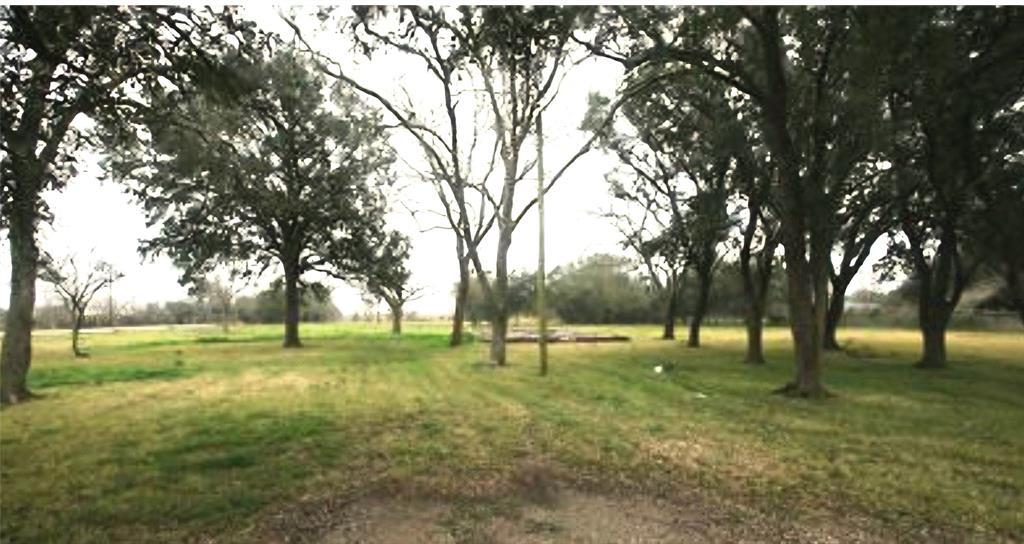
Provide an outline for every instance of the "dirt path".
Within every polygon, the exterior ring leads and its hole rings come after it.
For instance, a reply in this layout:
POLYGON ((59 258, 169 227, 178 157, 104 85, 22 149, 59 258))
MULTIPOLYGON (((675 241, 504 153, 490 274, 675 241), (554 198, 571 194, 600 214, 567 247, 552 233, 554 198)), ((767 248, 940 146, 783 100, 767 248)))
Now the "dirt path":
POLYGON ((896 535, 887 536, 864 528, 868 525, 845 519, 786 521, 776 517, 769 518, 750 512, 730 511, 704 504, 671 503, 639 495, 614 496, 560 486, 542 501, 538 498, 476 501, 453 501, 384 497, 365 498, 322 513, 315 527, 278 527, 270 542, 311 542, 321 544, 377 543, 382 544, 427 544, 656 543, 751 543, 774 542, 799 543, 865 543, 898 541, 896 535))

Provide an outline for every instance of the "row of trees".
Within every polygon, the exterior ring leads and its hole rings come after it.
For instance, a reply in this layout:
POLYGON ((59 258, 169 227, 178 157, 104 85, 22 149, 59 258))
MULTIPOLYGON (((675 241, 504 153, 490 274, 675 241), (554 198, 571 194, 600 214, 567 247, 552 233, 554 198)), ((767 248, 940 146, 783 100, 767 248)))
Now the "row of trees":
MULTIPOLYGON (((592 36, 579 35, 575 40, 594 54, 619 63, 627 72, 627 89, 645 84, 649 90, 622 109, 623 124, 595 131, 627 170, 612 176, 612 196, 641 215, 616 212, 627 240, 668 293, 681 269, 689 266, 703 282, 729 240, 739 245, 748 309, 749 363, 760 363, 760 319, 777 245, 782 249, 796 359, 796 376, 780 391, 801 396, 823 395, 821 350, 838 347, 836 336, 847 288, 877 239, 887 234, 890 242, 882 273, 907 272, 917 283, 923 351, 919 367, 945 366, 945 330, 963 292, 983 265, 998 270, 1019 302, 1022 248, 1014 238, 1024 214, 1024 56, 1024 11, 1014 8, 921 8, 890 10, 867 8, 657 8, 611 8, 598 12, 592 36), (652 88, 646 82, 656 74, 672 74, 652 88)), ((605 101, 595 97, 593 107, 599 110, 605 101)))
POLYGON ((377 101, 420 146, 455 243, 461 273, 451 342, 458 343, 471 264, 493 311, 492 362, 504 365, 504 332, 512 299, 507 254, 513 232, 537 198, 516 209, 515 191, 533 164, 525 142, 558 89, 557 81, 575 51, 606 59, 624 68, 626 79, 615 99, 594 98, 582 127, 591 137, 548 179, 540 179, 541 192, 549 190, 574 161, 596 145, 616 155, 623 166, 612 177, 612 193, 625 209, 610 213, 623 220, 626 244, 635 250, 670 306, 681 275, 689 268, 700 286, 690 342, 698 346, 701 311, 726 243, 737 244, 747 306, 748 363, 762 363, 760 330, 778 251, 782 254, 796 362, 794 379, 779 391, 800 396, 823 396, 821 352, 838 346, 836 329, 842 315, 846 289, 879 237, 891 239, 885 271, 906 271, 920 282, 919 313, 923 340, 922 367, 945 366, 945 329, 962 293, 981 265, 999 268, 1011 290, 1020 293, 1021 251, 1011 233, 1024 213, 1021 165, 1022 10, 1015 8, 919 8, 894 10, 849 7, 412 8, 358 9, 345 25, 369 56, 380 50, 417 59, 436 83, 436 109, 425 111, 366 86, 304 40, 297 24, 291 26, 323 72, 377 101), (492 274, 484 267, 477 248, 493 226, 499 232, 492 274), (482 139, 477 127, 490 127, 493 137, 482 139))

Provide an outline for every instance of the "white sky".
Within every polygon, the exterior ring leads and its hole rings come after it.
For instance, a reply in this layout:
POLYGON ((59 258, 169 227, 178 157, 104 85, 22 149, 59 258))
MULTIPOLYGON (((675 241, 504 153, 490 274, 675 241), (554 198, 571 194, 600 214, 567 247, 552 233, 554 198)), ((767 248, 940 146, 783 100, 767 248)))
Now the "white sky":
MULTIPOLYGON (((141 209, 112 181, 104 180, 94 155, 80 162, 79 173, 62 192, 50 192, 45 198, 55 217, 53 224, 41 227, 40 246, 56 255, 79 254, 109 261, 125 275, 114 287, 114 296, 120 303, 137 304, 182 299, 188 294, 177 282, 178 272, 166 257, 144 262, 137 252, 139 241, 149 235, 141 209)), ((607 209, 611 200, 604 177, 615 165, 614 159, 599 151, 592 151, 576 163, 546 197, 546 253, 548 270, 596 252, 622 253, 617 228, 597 213, 607 209)), ((402 205, 395 201, 388 225, 405 233, 412 239, 412 284, 426 288, 422 297, 408 304, 407 311, 430 315, 448 315, 453 307, 451 290, 458 277, 453 236, 450 231, 428 228, 441 223, 427 212, 414 219, 404 208, 440 211, 437 197, 430 186, 409 176, 400 180, 402 205)), ((577 128, 587 108, 587 95, 594 90, 612 97, 621 78, 623 69, 611 61, 589 60, 572 68, 551 108, 545 116, 545 169, 550 177, 587 139, 577 128)), ((371 65, 340 44, 337 32, 319 31, 311 18, 302 31, 312 45, 345 65, 351 76, 390 97, 400 98, 399 84, 412 91, 414 102, 428 112, 434 105, 426 95, 436 85, 419 64, 396 58, 375 58, 371 65)), ((535 209, 530 212, 515 232, 509 257, 510 269, 533 270, 536 266, 538 245, 535 209)), ((358 291, 337 281, 326 281, 335 288, 331 298, 346 316, 363 308, 358 291)), ((274 7, 247 8, 245 13, 264 28, 291 37, 291 30, 281 22, 274 7)), ((0 305, 6 306, 9 295, 10 260, 7 238, 0 241, 0 305)), ((885 249, 881 240, 848 292, 872 285, 871 265, 885 249)), ((417 148, 400 139, 406 136, 396 129, 396 148, 411 165, 423 165, 417 148)), ((480 250, 486 267, 494 266, 494 232, 480 250)), ((39 283, 38 305, 58 301, 50 288, 39 283)), ((518 189, 523 200, 535 194, 535 179, 526 178, 518 189)), ((269 272, 249 293, 264 286, 274 277, 269 272)), ((310 12, 314 7, 292 9, 310 12)))

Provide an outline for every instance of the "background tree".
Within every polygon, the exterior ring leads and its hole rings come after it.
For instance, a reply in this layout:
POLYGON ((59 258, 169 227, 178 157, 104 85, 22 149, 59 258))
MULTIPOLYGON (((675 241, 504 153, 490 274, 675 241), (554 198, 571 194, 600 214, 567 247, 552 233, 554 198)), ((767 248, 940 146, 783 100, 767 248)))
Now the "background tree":
POLYGON ((325 79, 286 49, 252 70, 252 78, 262 82, 258 90, 233 103, 223 104, 201 97, 184 103, 169 95, 167 108, 177 108, 174 123, 149 125, 149 140, 140 137, 133 153, 119 153, 115 166, 121 177, 133 181, 133 194, 144 204, 151 223, 162 221, 160 234, 141 245, 144 253, 167 253, 183 271, 182 282, 189 283, 223 262, 249 262, 248 274, 256 276, 274 264, 283 270, 285 297, 285 347, 298 347, 301 289, 313 286, 302 279, 307 272, 317 271, 341 278, 354 276, 367 265, 370 243, 383 228, 384 204, 373 179, 386 171, 392 160, 378 113, 358 100, 346 87, 334 87, 331 102, 324 100, 325 79))
POLYGON ((894 228, 894 209, 902 199, 891 180, 877 164, 864 162, 851 171, 843 187, 838 187, 834 190, 837 212, 835 221, 837 238, 829 268, 830 292, 824 330, 823 347, 827 350, 841 350, 837 337, 837 330, 843 315, 847 290, 851 282, 868 258, 875 242, 894 228))
MULTIPOLYGON (((612 187, 619 200, 631 200, 648 214, 659 208, 668 221, 662 220, 663 228, 657 245, 665 256, 668 249, 677 253, 673 260, 688 265, 696 277, 699 288, 690 313, 689 347, 698 347, 700 343, 700 326, 707 309, 716 265, 731 223, 725 207, 730 194, 728 182, 732 174, 735 152, 729 125, 710 112, 720 102, 721 85, 703 85, 695 78, 688 83, 679 82, 676 78, 662 80, 623 105, 623 116, 635 130, 635 136, 613 135, 606 129, 602 141, 637 178, 631 187, 612 187)), ((599 108, 605 100, 592 98, 591 109, 599 108)), ((631 79, 644 78, 645 74, 637 74, 631 79)))
POLYGON ((614 323, 649 323, 658 321, 661 307, 646 284, 632 273, 636 265, 628 259, 620 256, 595 254, 565 266, 558 267, 552 271, 550 284, 551 306, 562 320, 568 323, 609 324, 614 323))
POLYGON ((71 318, 72 338, 72 351, 76 357, 85 357, 89 355, 80 349, 79 336, 89 306, 97 292, 123 276, 108 263, 100 261, 85 267, 81 270, 74 256, 68 256, 57 261, 48 256, 44 258, 43 269, 40 278, 44 281, 51 284, 63 303, 71 318))
POLYGON ((761 365, 765 363, 763 351, 763 323, 765 318, 773 274, 777 259, 776 252, 779 242, 778 222, 774 218, 770 193, 771 170, 753 164, 765 164, 755 157, 752 149, 751 154, 739 160, 735 186, 745 200, 746 220, 742 227, 740 247, 738 254, 738 265, 745 305, 744 319, 747 338, 747 348, 744 362, 753 365, 761 365))
MULTIPOLYGON (((239 296, 235 303, 239 319, 246 323, 282 323, 286 318, 286 300, 283 280, 279 278, 271 282, 270 286, 253 296, 239 296)), ((341 316, 340 312, 330 299, 330 291, 317 284, 313 284, 310 288, 301 291, 300 306, 300 321, 305 322, 326 322, 338 320, 341 316)))
POLYGON ((641 158, 619 138, 605 144, 627 159, 622 162, 633 172, 622 176, 613 171, 609 176, 610 193, 615 200, 623 205, 624 210, 616 211, 615 204, 605 215, 613 220, 622 236, 622 245, 631 250, 641 262, 650 284, 664 302, 662 339, 670 340, 675 338, 675 328, 687 263, 688 234, 676 217, 679 204, 680 192, 670 189, 666 191, 657 188, 672 188, 678 173, 668 170, 668 166, 658 160, 649 170, 640 164, 641 158))
MULTIPOLYGON (((675 326, 679 313, 679 307, 686 269, 685 250, 689 243, 684 229, 680 228, 680 224, 669 219, 667 224, 661 221, 652 206, 645 208, 638 223, 627 213, 608 212, 606 215, 613 218, 623 238, 622 245, 632 250, 639 259, 646 273, 646 277, 664 305, 662 325, 662 339, 669 340, 675 339, 675 326), (659 227, 655 230, 648 226, 649 222, 658 223, 659 227)), ((633 202, 635 193, 622 190, 618 183, 613 183, 612 195, 626 195, 627 200, 633 202)))
POLYGON ((3 180, 0 190, 0 228, 8 229, 11 255, 11 292, 0 364, 2 379, 0 402, 16 403, 31 397, 26 381, 31 361, 31 327, 40 254, 35 235, 40 221, 49 219, 42 194, 47 189, 60 189, 75 173, 76 156, 91 141, 95 131, 77 120, 88 117, 105 130, 117 130, 152 112, 149 95, 163 92, 168 83, 186 94, 199 85, 229 90, 237 83, 221 68, 219 59, 239 54, 238 46, 259 48, 259 40, 251 24, 237 19, 228 7, 221 10, 168 7, 92 6, 0 6, 0 43, 5 55, 2 69, 2 110, 0 114, 0 169, 3 180))
MULTIPOLYGON (((536 276, 535 272, 519 271, 512 271, 509 275, 509 285, 508 308, 510 319, 516 321, 520 316, 535 314, 535 304, 536 276)), ((466 317, 474 324, 493 319, 494 312, 491 300, 487 297, 478 281, 473 281, 470 285, 466 302, 466 317)))
POLYGON ((237 309, 235 305, 235 299, 241 288, 236 283, 241 271, 231 270, 225 274, 221 275, 210 274, 194 281, 194 293, 198 298, 207 300, 220 317, 220 322, 223 332, 228 333, 233 314, 237 319, 237 309))
POLYGON ((919 368, 938 368, 946 365, 945 333, 956 305, 983 260, 984 249, 971 247, 970 232, 984 207, 988 178, 1002 176, 1007 151, 1020 148, 1012 126, 1019 122, 1019 105, 1024 93, 1024 58, 1018 53, 1024 46, 1024 36, 1018 31, 1024 24, 1024 11, 1014 8, 918 8, 869 18, 872 29, 890 38, 879 44, 878 54, 890 72, 889 111, 894 123, 890 157, 904 197, 899 200, 898 219, 902 236, 890 239, 887 268, 910 271, 918 285, 918 310, 923 348, 919 368))
POLYGON ((987 267, 1003 278, 1006 299, 1017 313, 1024 325, 1024 251, 1019 233, 1024 231, 1024 107, 1014 107, 1001 113, 990 128, 992 133, 1002 133, 987 160, 991 162, 988 167, 989 174, 982 178, 978 193, 981 209, 970 221, 971 244, 982 254, 987 267))
POLYGON ((368 266, 365 271, 361 273, 363 288, 369 294, 384 301, 388 306, 391 314, 393 334, 400 334, 405 303, 416 298, 422 289, 409 286, 410 271, 407 267, 409 252, 409 239, 398 232, 390 232, 380 243, 374 244, 368 266))

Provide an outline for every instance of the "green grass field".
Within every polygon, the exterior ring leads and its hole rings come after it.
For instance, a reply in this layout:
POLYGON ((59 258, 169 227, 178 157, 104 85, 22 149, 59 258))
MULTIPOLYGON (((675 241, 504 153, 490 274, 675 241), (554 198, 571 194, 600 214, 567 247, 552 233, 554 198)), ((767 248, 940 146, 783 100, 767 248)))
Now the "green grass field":
POLYGON ((634 491, 664 497, 694 493, 776 515, 858 517, 903 534, 943 534, 979 542, 1024 539, 1024 333, 953 332, 949 337, 951 367, 941 371, 914 370, 919 338, 913 331, 843 330, 849 351, 827 357, 826 382, 836 396, 823 401, 794 400, 768 394, 791 376, 788 330, 771 328, 765 335, 769 365, 754 369, 741 364, 744 338, 740 328, 709 328, 704 335, 706 347, 696 350, 658 339, 655 327, 601 329, 632 335, 631 344, 551 346, 551 376, 537 377, 534 345, 512 345, 508 369, 495 370, 484 364, 486 345, 447 349, 444 324, 410 324, 401 338, 392 338, 380 324, 303 325, 305 349, 282 350, 280 326, 243 327, 222 335, 218 330, 125 331, 85 336, 91 358, 73 360, 66 335, 37 336, 30 385, 45 398, 1 411, 0 422, 2 537, 3 542, 259 541, 267 520, 300 504, 371 493, 454 498, 501 498, 526 463, 542 463, 574 485, 634 491))

